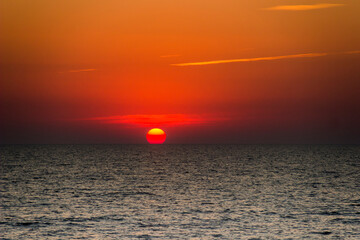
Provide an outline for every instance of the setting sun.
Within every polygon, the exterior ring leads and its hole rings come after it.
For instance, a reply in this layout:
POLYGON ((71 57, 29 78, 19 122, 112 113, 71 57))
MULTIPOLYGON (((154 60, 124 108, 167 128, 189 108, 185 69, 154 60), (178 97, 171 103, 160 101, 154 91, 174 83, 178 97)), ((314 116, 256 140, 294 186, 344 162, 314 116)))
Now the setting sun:
POLYGON ((164 143, 166 139, 166 135, 165 133, 162 129, 156 128, 152 128, 154 129, 149 130, 146 136, 147 140, 150 144, 162 144, 164 143))

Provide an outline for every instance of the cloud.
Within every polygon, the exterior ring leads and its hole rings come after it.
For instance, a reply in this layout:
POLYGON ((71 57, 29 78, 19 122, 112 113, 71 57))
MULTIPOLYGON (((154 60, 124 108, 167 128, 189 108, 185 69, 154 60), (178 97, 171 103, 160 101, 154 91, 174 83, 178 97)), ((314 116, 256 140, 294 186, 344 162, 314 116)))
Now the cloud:
POLYGON ((268 57, 248 58, 235 59, 221 60, 206 61, 200 62, 192 62, 186 63, 170 64, 173 66, 195 66, 204 65, 221 64, 228 63, 247 62, 264 61, 279 60, 284 59, 305 58, 321 57, 324 56, 338 54, 355 54, 360 53, 360 51, 347 51, 349 52, 333 53, 312 53, 296 54, 292 55, 274 56, 268 57))
POLYGON ((166 126, 183 125, 208 124, 216 122, 226 120, 222 118, 216 118, 207 116, 207 117, 191 114, 163 114, 157 115, 141 114, 136 115, 122 115, 103 117, 98 117, 83 119, 81 120, 98 121, 103 123, 112 124, 121 124, 136 125, 146 127, 166 126))
POLYGON ((226 63, 245 62, 263 61, 276 60, 284 59, 297 58, 316 57, 324 56, 328 54, 326 53, 307 53, 305 54, 288 55, 282 56, 265 57, 251 58, 234 59, 222 60, 207 61, 201 62, 194 62, 186 63, 172 64, 170 65, 177 66, 187 66, 204 65, 219 64, 226 63))
POLYGON ((95 71, 98 69, 74 69, 76 70, 72 70, 57 72, 60 73, 72 73, 87 72, 95 71))
POLYGON ((356 50, 354 51, 349 51, 343 53, 345 54, 359 54, 360 52, 360 50, 356 50))
POLYGON ((336 4, 325 3, 321 4, 303 5, 281 5, 268 8, 263 9, 266 10, 272 10, 289 11, 302 11, 311 10, 328 8, 344 6, 346 4, 336 4))

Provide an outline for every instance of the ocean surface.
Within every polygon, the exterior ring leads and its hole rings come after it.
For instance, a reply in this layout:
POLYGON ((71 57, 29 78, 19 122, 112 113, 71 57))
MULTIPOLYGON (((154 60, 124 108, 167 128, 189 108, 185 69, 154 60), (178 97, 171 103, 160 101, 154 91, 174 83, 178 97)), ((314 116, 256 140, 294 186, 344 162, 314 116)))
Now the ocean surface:
POLYGON ((360 239, 360 146, 312 145, 120 145, 2 145, 0 151, 0 239, 254 239, 360 239))

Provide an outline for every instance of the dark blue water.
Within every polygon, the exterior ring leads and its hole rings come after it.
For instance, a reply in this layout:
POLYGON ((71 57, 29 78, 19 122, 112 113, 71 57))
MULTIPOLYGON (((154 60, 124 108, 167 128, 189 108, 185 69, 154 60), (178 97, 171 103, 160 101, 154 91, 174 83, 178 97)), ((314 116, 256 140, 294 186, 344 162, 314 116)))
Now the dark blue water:
POLYGON ((360 146, 309 146, 173 145, 34 145, 30 146, 0 146, 0 238, 6 239, 217 239, 360 239, 360 146))

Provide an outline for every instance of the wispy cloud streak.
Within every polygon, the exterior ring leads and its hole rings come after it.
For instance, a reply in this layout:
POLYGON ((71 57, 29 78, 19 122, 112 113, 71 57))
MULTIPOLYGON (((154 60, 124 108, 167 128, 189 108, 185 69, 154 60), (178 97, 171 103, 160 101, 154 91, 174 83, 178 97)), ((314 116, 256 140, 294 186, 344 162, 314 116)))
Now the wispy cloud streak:
POLYGON ((248 58, 237 59, 219 60, 210 61, 198 62, 182 63, 176 64, 172 64, 170 65, 177 66, 189 66, 204 65, 219 64, 228 63, 247 62, 262 61, 277 60, 284 59, 297 58, 301 58, 318 57, 327 55, 327 53, 308 53, 304 54, 298 54, 292 55, 278 56, 268 57, 248 58))
POLYGON ((346 4, 337 4, 323 3, 325 4, 321 4, 303 5, 282 5, 266 8, 262 10, 267 10, 284 11, 303 11, 312 10, 329 8, 338 7, 344 6, 346 4))
POLYGON ((173 66, 195 66, 206 65, 219 64, 230 63, 247 62, 264 61, 279 60, 284 59, 305 58, 309 58, 320 57, 329 55, 340 54, 355 54, 360 53, 360 51, 347 51, 349 52, 335 53, 311 53, 297 54, 291 55, 275 56, 267 57, 247 58, 236 59, 220 60, 209 61, 197 62, 182 63, 174 64, 170 64, 173 66))
POLYGON ((86 72, 90 72, 98 70, 96 69, 74 69, 76 70, 72 70, 57 72, 62 74, 65 73, 73 73, 86 72))
POLYGON ((137 115, 122 115, 102 117, 96 117, 92 118, 82 119, 80 120, 97 121, 108 124, 122 124, 144 126, 148 127, 150 126, 154 127, 155 126, 163 126, 186 125, 209 124, 216 122, 226 120, 222 119, 208 116, 206 117, 198 115, 188 114, 165 114, 155 115, 139 114, 137 115))

